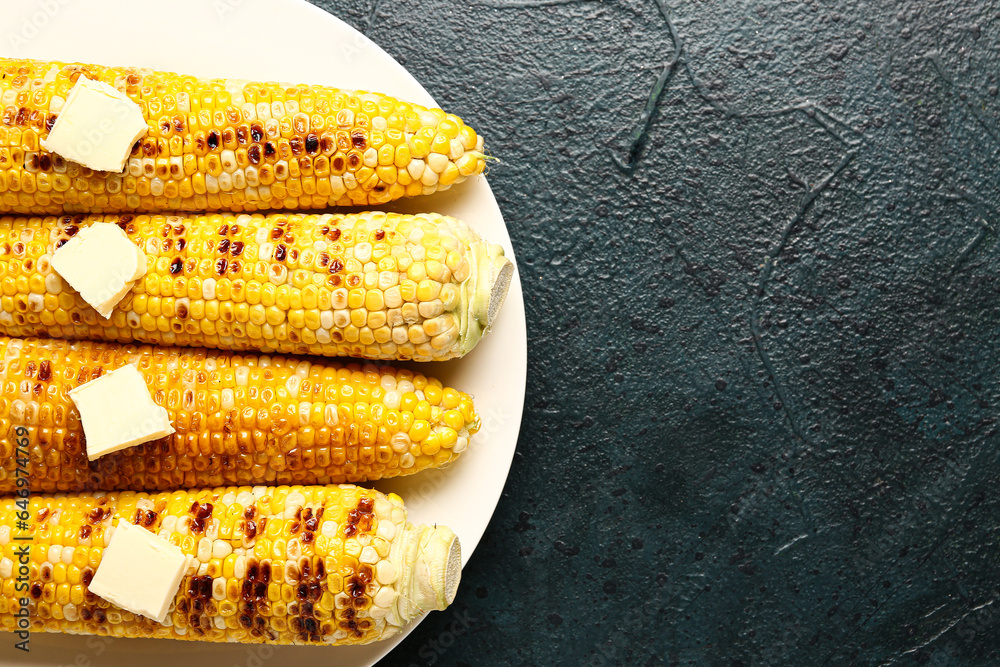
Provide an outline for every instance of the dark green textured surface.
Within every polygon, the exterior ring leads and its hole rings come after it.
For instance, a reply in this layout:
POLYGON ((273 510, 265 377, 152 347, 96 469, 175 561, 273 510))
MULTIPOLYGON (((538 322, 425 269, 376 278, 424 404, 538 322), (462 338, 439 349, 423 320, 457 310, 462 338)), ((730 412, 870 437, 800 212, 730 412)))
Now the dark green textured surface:
POLYGON ((509 225, 526 294, 530 361, 525 419, 506 493, 451 610, 433 615, 382 664, 501 665, 1000 665, 1000 458, 996 419, 1000 396, 1000 252, 997 239, 1000 135, 1000 5, 996 2, 802 2, 668 1, 582 1, 334 0, 318 3, 362 30, 401 62, 446 106, 483 131, 490 151, 502 160, 489 177, 509 225), (664 85, 644 135, 641 115, 658 76, 664 85))

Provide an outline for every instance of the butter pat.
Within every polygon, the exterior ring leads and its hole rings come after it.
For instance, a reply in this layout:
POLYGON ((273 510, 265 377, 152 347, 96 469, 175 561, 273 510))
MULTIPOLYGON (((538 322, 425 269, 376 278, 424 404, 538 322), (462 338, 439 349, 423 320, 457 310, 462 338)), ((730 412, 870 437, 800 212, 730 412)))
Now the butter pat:
POLYGON ((140 108, 124 94, 109 85, 80 76, 68 95, 59 115, 48 136, 40 141, 42 148, 96 171, 121 172, 131 152, 133 145, 148 132, 148 126, 140 108))
POLYGON ((147 269, 145 253, 114 223, 96 223, 80 230, 78 234, 57 250, 52 257, 51 266, 58 273, 105 319, 109 319, 114 308, 134 285, 135 281, 143 277, 147 269))
POLYGON ((135 614, 140 614, 161 623, 165 620, 171 604, 178 590, 189 560, 180 548, 144 529, 121 519, 116 527, 109 546, 104 550, 101 562, 89 586, 89 591, 109 602, 135 614))
POLYGON ((135 365, 126 365, 71 390, 68 394, 79 412, 86 440, 87 456, 92 461, 109 453, 170 435, 174 432, 166 410, 153 401, 145 380, 135 365))

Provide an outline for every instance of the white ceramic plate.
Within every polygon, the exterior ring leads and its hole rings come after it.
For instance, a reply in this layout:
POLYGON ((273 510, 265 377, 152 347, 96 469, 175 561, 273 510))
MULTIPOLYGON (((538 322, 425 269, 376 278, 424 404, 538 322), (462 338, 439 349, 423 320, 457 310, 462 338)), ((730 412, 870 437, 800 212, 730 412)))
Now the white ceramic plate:
MULTIPOLYGON (((423 105, 438 106, 420 84, 384 51, 342 21, 300 0, 7 0, 0 5, 0 55, 115 65, 134 65, 206 76, 321 84, 385 92, 423 105)), ((500 497, 514 453, 522 413, 526 375, 526 326, 520 281, 516 272, 506 302, 492 333, 464 360, 420 366, 427 372, 474 395, 484 426, 455 466, 376 486, 399 493, 408 504, 412 522, 448 524, 460 536, 465 564, 485 531, 500 497)), ((364 647, 269 647, 160 640, 118 640, 33 633, 30 655, 13 649, 14 635, 0 632, 0 665, 122 665, 206 667, 282 664, 353 667, 373 665, 404 637, 364 647)), ((433 196, 397 202, 391 208, 404 212, 434 211, 465 219, 486 238, 503 245, 512 261, 513 253, 501 212, 484 177, 433 196)), ((475 116, 466 119, 475 127, 475 116)))

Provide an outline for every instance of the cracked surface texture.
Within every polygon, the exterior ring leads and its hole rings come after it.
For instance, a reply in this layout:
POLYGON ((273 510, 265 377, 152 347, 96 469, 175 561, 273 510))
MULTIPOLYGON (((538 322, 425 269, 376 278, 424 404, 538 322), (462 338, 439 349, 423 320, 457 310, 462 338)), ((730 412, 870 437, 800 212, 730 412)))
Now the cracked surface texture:
POLYGON ((456 0, 329 0, 317 3, 362 30, 406 66, 442 104, 481 131, 496 158, 489 177, 510 228, 526 296, 530 360, 525 419, 507 490, 450 611, 431 615, 383 665, 996 665, 1000 660, 1000 450, 996 419, 1000 396, 1000 247, 999 3, 995 1, 755 2, 456 0))

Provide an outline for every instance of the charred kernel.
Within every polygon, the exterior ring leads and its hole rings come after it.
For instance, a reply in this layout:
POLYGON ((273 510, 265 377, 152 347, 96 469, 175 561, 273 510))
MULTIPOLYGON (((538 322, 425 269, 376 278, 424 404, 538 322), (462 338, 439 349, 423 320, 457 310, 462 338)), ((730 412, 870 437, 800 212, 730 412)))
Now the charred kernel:
POLYGON ((230 254, 235 257, 238 257, 243 251, 244 247, 244 243, 241 241, 234 241, 230 247, 230 254))
POLYGON ((186 240, 182 238, 183 239, 178 239, 177 244, 177 250, 182 252, 186 245, 186 240))
POLYGON ((68 225, 63 230, 66 235, 72 237, 76 235, 79 231, 79 227, 75 225, 68 225))
POLYGON ((368 565, 363 565, 358 571, 358 577, 363 583, 367 584, 372 582, 374 574, 372 568, 368 565))
POLYGON ((271 230, 271 239, 274 240, 280 239, 283 236, 284 232, 281 228, 275 228, 271 230))
POLYGON ((304 146, 301 137, 292 137, 289 141, 289 146, 293 154, 297 156, 302 154, 304 146))
POLYGON ((308 531, 303 533, 302 538, 302 542, 305 544, 310 544, 314 541, 315 537, 314 533, 308 531))
POLYGON ((237 128, 236 135, 238 143, 242 145, 248 143, 248 131, 246 127, 241 126, 237 128))
POLYGON ((252 539, 256 537, 257 531, 257 527, 254 521, 251 520, 246 522, 245 532, 247 539, 252 539))
POLYGON ((269 141, 264 144, 264 155, 267 157, 273 157, 276 153, 276 149, 273 143, 269 141))
POLYGON ((341 229, 336 228, 330 231, 330 239, 335 242, 340 239, 341 235, 341 229))
POLYGON ((254 597, 258 600, 263 599, 267 597, 267 584, 261 581, 257 581, 254 587, 254 597))
POLYGON ((220 254, 224 254, 228 252, 230 247, 230 241, 227 239, 223 239, 219 244, 217 250, 220 254))
POLYGON ((241 599, 247 602, 253 601, 253 588, 255 583, 248 579, 243 581, 241 588, 241 599))
POLYGON ((334 159, 332 164, 335 171, 339 172, 345 170, 345 165, 343 157, 338 155, 334 159))
POLYGON ((375 232, 375 239, 378 241, 382 241, 385 237, 385 231, 382 229, 380 229, 375 232))
POLYGON ((207 145, 210 150, 214 150, 219 147, 220 141, 220 135, 218 131, 213 129, 209 133, 207 137, 207 145))
POLYGON ((244 514, 244 518, 249 520, 253 518, 256 512, 255 506, 251 505, 245 509, 244 514))
POLYGON ((256 165, 260 163, 261 159, 261 150, 259 144, 254 144, 248 149, 247 154, 249 160, 252 164, 256 165))
POLYGON ((316 134, 312 133, 306 136, 305 142, 305 146, 306 152, 310 154, 316 154, 319 150, 319 140, 316 134))
POLYGON ((98 608, 93 611, 93 618, 96 623, 102 624, 106 622, 106 613, 104 609, 98 608))
POLYGON ((275 250, 275 259, 278 261, 284 261, 287 254, 287 250, 286 246, 279 244, 275 250))
POLYGON ((360 500, 358 504, 358 509, 363 513, 371 513, 374 508, 374 502, 370 497, 365 497, 360 500))
POLYGON ((52 163, 51 157, 47 154, 43 154, 39 160, 39 168, 43 171, 48 171, 51 169, 52 163))
POLYGON ((224 258, 220 258, 216 263, 216 271, 218 275, 224 275, 228 267, 228 260, 224 258))
POLYGON ((179 257, 175 257, 171 262, 169 270, 172 275, 176 275, 180 273, 183 267, 183 260, 179 257))
POLYGON ((257 561, 251 560, 247 567, 246 572, 246 579, 252 581, 256 580, 259 572, 259 565, 257 561))
POLYGON ((94 571, 88 567, 83 570, 81 574, 81 580, 85 586, 89 586, 92 581, 94 575, 94 571))
POLYGON ((250 132, 252 140, 255 142, 259 142, 264 138, 263 126, 259 123, 256 122, 251 124, 250 132))
MULTIPOLYGON (((41 362, 39 369, 38 375, 38 379, 41 381, 46 382, 50 380, 52 376, 51 367, 51 363, 47 360, 41 362)), ((44 510, 45 514, 48 515, 48 510, 44 510)), ((45 519, 39 519, 39 521, 43 521, 45 519)))
POLYGON ((252 618, 246 615, 241 615, 239 618, 239 622, 242 627, 246 628, 250 628, 252 624, 252 618))
POLYGON ((355 148, 361 149, 365 149, 367 143, 365 133, 360 130, 354 130, 351 135, 352 143, 355 148))
POLYGON ((222 236, 226 236, 229 232, 229 225, 227 224, 223 224, 220 228, 218 232, 218 235, 222 236))

